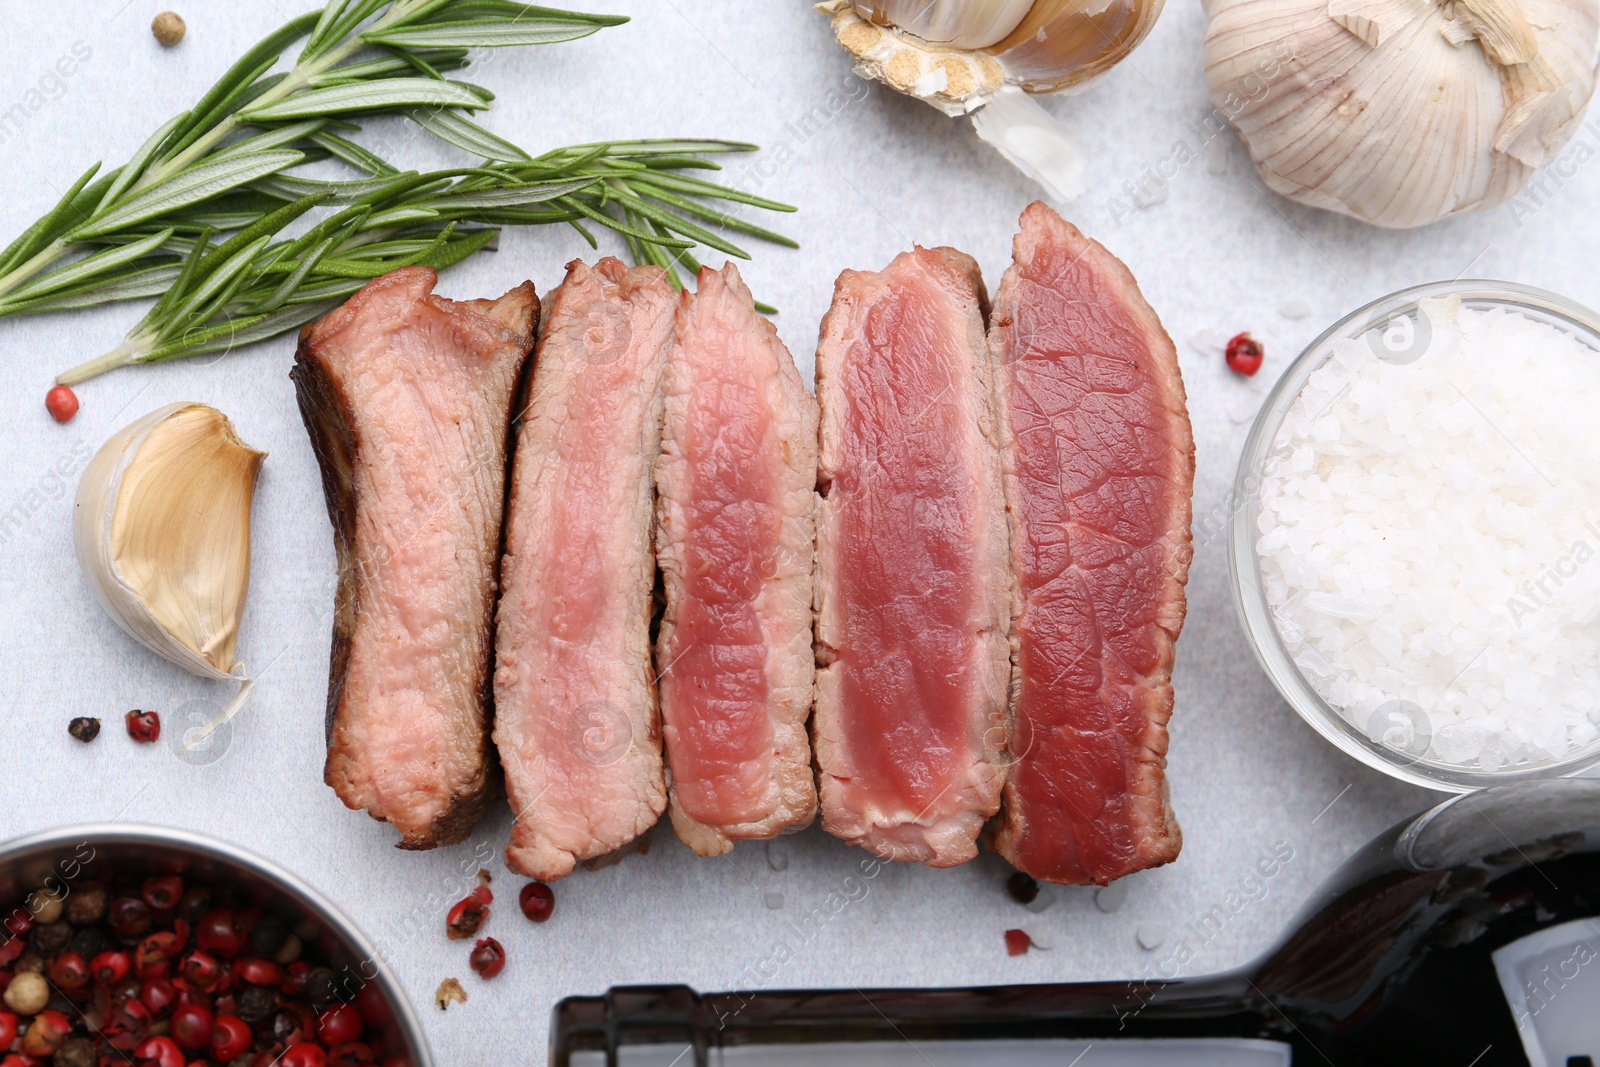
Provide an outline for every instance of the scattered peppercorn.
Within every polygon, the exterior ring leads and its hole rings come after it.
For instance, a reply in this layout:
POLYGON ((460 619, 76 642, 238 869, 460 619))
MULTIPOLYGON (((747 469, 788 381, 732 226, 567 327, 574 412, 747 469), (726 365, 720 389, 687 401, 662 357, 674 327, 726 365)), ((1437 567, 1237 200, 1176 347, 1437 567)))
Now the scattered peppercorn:
POLYGON ((1264 348, 1260 343, 1252 338, 1249 332, 1241 332, 1228 341, 1225 350, 1225 360, 1230 369, 1247 377, 1252 376, 1258 372, 1264 360, 1264 348))
POLYGON ((186 33, 186 22, 173 11, 164 11, 156 16, 152 23, 152 33, 160 44, 165 47, 173 47, 182 41, 186 33))
POLYGON ((530 882, 520 891, 519 904, 524 916, 536 923, 543 923, 551 918, 555 904, 554 891, 547 885, 540 882, 530 882))
POLYGON ((1037 881, 1029 875, 1020 871, 1016 871, 1007 879, 1007 893, 1017 904, 1026 905, 1033 903, 1038 897, 1040 889, 1037 881))
POLYGON ((167 911, 176 907, 183 895, 183 883, 180 877, 172 875, 148 877, 141 886, 141 898, 155 911, 167 911))
POLYGON ((143 711, 136 709, 126 713, 125 719, 128 733, 133 740, 140 743, 153 743, 160 738, 160 715, 154 711, 143 711))
POLYGON ((50 415, 59 423, 66 423, 74 417, 79 409, 79 402, 73 390, 65 385, 56 385, 47 392, 45 403, 50 415))
POLYGON ((441 1011, 447 1010, 451 1003, 466 1003, 468 998, 464 989, 456 978, 450 977, 443 980, 436 991, 435 1000, 441 1011))
POLYGON ((462 899, 452 907, 447 916, 447 935, 450 940, 465 940, 474 937, 483 923, 489 916, 489 910, 476 892, 462 899))
POLYGON ((1008 956, 1018 956, 1026 953, 1034 946, 1031 938, 1026 932, 1020 929, 1009 929, 1004 932, 1005 943, 1008 956))
POLYGON ((94 740, 99 735, 101 724, 100 719, 93 717, 76 717, 69 722, 68 731, 73 738, 83 743, 88 743, 94 740))
POLYGON ((477 942, 469 958, 469 963, 473 970, 486 980, 494 978, 502 971, 505 964, 505 953, 500 943, 493 938, 484 938, 477 942))
POLYGON ((278 995, 275 990, 258 986, 247 986, 235 995, 235 1011, 240 1018, 253 1025, 261 1022, 273 1014, 278 1005, 278 995))
POLYGON ((30 936, 29 944, 34 951, 45 957, 53 957, 65 951, 71 946, 75 933, 69 924, 62 922, 49 922, 36 927, 30 936))

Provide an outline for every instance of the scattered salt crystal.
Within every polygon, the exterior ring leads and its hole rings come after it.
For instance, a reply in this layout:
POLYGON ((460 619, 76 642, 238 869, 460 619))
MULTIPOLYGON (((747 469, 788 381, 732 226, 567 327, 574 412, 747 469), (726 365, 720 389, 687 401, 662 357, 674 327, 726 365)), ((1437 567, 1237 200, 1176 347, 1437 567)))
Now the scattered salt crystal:
POLYGON ((1566 758, 1576 748, 1600 744, 1600 435, 1592 434, 1585 417, 1600 401, 1600 357, 1569 333, 1506 310, 1481 311, 1445 300, 1426 302, 1414 320, 1390 327, 1378 360, 1369 337, 1337 341, 1286 414, 1264 468, 1257 528, 1262 588, 1290 655, 1319 694, 1375 742, 1441 763, 1490 771, 1566 758), (1419 357, 1394 348, 1410 337, 1419 357))
POLYGON ((783 908, 785 903, 785 897, 782 892, 768 891, 763 894, 763 901, 766 907, 771 910, 778 910, 783 908))
POLYGON ((1095 894, 1095 902, 1100 911, 1107 913, 1114 913, 1120 909, 1126 901, 1128 894, 1127 880, 1123 879, 1116 881, 1098 889, 1095 894))
POLYGON ((1141 947, 1147 950, 1153 950, 1160 947, 1167 940, 1168 932, 1166 925, 1158 922, 1140 923, 1136 930, 1136 937, 1141 947))
POLYGON ((1313 310, 1306 300, 1296 299, 1284 303, 1279 309, 1279 314, 1288 319, 1297 320, 1307 318, 1313 310))

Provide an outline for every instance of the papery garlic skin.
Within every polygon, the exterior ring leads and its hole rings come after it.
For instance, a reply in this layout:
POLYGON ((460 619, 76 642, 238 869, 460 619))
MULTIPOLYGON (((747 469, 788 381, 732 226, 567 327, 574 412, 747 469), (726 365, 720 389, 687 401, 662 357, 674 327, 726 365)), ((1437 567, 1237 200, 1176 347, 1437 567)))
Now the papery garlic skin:
POLYGON ((224 414, 205 405, 178 403, 155 410, 112 436, 87 465, 77 493, 74 514, 75 546, 82 571, 97 600, 123 629, 152 651, 199 676, 238 680, 235 656, 239 626, 248 593, 250 558, 250 517, 256 480, 266 455, 242 443, 224 414))
POLYGON ((852 0, 853 7, 859 15, 877 24, 897 27, 931 44, 951 48, 967 49, 982 48, 996 44, 1015 30, 1033 5, 1033 0, 852 0))
POLYGON ((1126 57, 1150 31, 1162 11, 1164 0, 1033 0, 1027 3, 993 0, 825 0, 815 6, 831 16, 836 39, 858 60, 858 72, 956 115, 980 108, 1002 84, 1015 85, 1033 94, 1079 89, 1126 57), (1015 18, 1010 29, 992 43, 980 46, 960 42, 989 39, 1015 18), (927 37, 920 29, 942 35, 942 39, 927 37))
POLYGON ((1397 229, 1424 225, 1461 212, 1493 207, 1515 196, 1538 167, 1555 158, 1576 130, 1593 91, 1600 54, 1600 0, 1459 0, 1451 5, 1409 0, 1208 0, 1205 54, 1207 84, 1219 114, 1238 130, 1268 187, 1291 199, 1397 229))
POLYGON ((1085 189, 1086 162, 1072 137, 1031 95, 1079 89, 1118 63, 1144 39, 1159 16, 1165 0, 822 0, 816 9, 830 16, 837 41, 856 58, 856 72, 919 99, 953 116, 971 113, 976 131, 1021 171, 1041 184, 1052 199, 1065 203, 1078 197, 1085 189))

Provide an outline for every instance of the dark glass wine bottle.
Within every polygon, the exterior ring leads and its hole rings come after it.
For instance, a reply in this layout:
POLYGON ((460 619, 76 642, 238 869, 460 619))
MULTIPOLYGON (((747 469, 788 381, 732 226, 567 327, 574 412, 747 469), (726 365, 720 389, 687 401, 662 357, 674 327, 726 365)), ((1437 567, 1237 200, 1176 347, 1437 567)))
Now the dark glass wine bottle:
POLYGON ((665 1064, 740 1067, 991 1064, 997 1067, 1206 1064, 1375 1066, 1396 1065, 1591 1067, 1600 1062, 1600 780, 1561 780, 1512 784, 1454 798, 1385 832, 1335 871, 1273 950, 1239 970, 1202 978, 968 988, 732 992, 702 995, 682 986, 627 987, 562 1001, 554 1010, 550 1062, 556 1067, 665 1064))

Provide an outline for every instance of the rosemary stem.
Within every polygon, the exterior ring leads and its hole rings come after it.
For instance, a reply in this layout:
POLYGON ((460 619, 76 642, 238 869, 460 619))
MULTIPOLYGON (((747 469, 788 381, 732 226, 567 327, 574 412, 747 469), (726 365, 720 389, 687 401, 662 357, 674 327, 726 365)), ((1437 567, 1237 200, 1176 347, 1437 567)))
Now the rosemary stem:
POLYGON ((150 339, 142 335, 129 337, 107 353, 73 367, 58 376, 55 382, 62 385, 73 385, 126 365, 136 362, 150 350, 150 339))
MULTIPOLYGON (((313 80, 346 60, 365 46, 364 33, 382 29, 409 12, 411 6, 402 0, 367 30, 303 66, 297 65, 283 80, 252 103, 253 107, 265 107, 278 102, 310 85, 313 80)), ((159 166, 151 168, 133 184, 127 195, 133 195, 182 171, 206 155, 231 133, 242 125, 235 115, 229 115, 182 152, 159 166)))
POLYGON ((31 258, 0 277, 0 299, 11 293, 74 249, 76 247, 57 238, 31 258))

